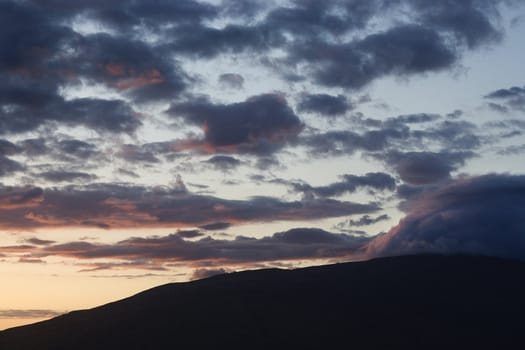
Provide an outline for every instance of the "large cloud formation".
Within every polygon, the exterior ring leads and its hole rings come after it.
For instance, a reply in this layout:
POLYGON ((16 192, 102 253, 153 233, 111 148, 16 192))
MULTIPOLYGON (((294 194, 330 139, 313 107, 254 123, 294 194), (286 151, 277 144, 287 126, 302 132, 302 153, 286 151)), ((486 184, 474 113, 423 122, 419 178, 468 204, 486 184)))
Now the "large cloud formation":
MULTIPOLYGON (((341 257, 362 250, 371 238, 339 235, 316 229, 295 229, 259 239, 240 237, 230 241, 201 236, 247 222, 304 221, 361 214, 361 219, 347 219, 349 228, 371 225, 387 218, 377 203, 354 203, 340 198, 366 191, 368 195, 399 195, 409 213, 397 228, 369 243, 370 255, 436 251, 492 253, 509 256, 505 247, 520 248, 517 228, 522 228, 521 178, 495 175, 453 182, 452 177, 486 142, 475 125, 459 119, 461 112, 445 115, 424 113, 394 116, 383 120, 366 118, 357 111, 360 100, 350 95, 385 77, 409 78, 457 68, 465 52, 496 43, 504 33, 499 24, 503 4, 519 4, 512 0, 312 0, 262 1, 131 0, 127 1, 7 0, 0 2, 0 175, 0 229, 19 230, 65 227, 125 228, 184 227, 200 228, 173 236, 152 238, 133 238, 110 245, 81 242, 57 243, 32 240, 23 245, 4 247, 0 254, 15 252, 32 254, 125 259, 160 258, 247 261, 341 257), (172 186, 152 186, 157 179, 190 163, 195 168, 239 174, 254 164, 267 171, 270 163, 292 167, 293 152, 305 152, 311 159, 363 154, 395 171, 393 176, 379 170, 359 175, 347 173, 331 184, 311 185, 302 180, 280 181, 295 194, 303 194, 302 200, 287 200, 274 195, 223 199, 208 192, 190 193, 181 180, 172 186), (488 240, 498 225, 508 241, 488 240), (280 83, 271 87, 260 84, 260 77, 278 79, 280 83), (123 183, 119 174, 148 184, 123 183), (228 90, 208 96, 215 83, 228 90), (273 91, 288 85, 287 92, 273 91)), ((496 90, 485 96, 493 108, 507 112, 524 111, 524 87, 496 90)), ((521 134, 525 128, 521 120, 502 120, 502 126, 521 134)), ((40 261, 22 256, 20 262, 40 261)))
MULTIPOLYGON (((3 1, 0 5, 0 21, 5 29, 0 35, 0 105, 0 132, 27 132, 52 122, 116 133, 131 133, 141 125, 128 100, 138 103, 175 100, 194 86, 197 79, 180 64, 189 59, 208 59, 231 54, 256 53, 261 58, 257 63, 268 68, 290 82, 308 80, 324 86, 358 89, 383 76, 422 74, 452 68, 458 61, 464 51, 497 41, 502 35, 497 23, 500 1, 477 0, 473 1, 452 0, 444 2, 425 0, 390 1, 386 0, 364 0, 292 1, 288 4, 264 5, 260 2, 247 2, 241 6, 225 0, 215 5, 192 0, 171 1, 71 2, 58 0, 46 1, 3 1), (85 83, 102 85, 122 97, 109 100, 85 99, 81 98, 65 99, 61 91, 85 83), (371 24, 378 18, 387 19, 378 30, 371 24), (393 16, 402 12, 404 20, 394 22, 393 16), (84 24, 88 24, 101 30, 82 30, 84 24), (283 53, 277 60, 275 50, 283 53), (211 25, 212 21, 223 25, 211 25)), ((326 107, 327 96, 311 96, 302 104, 304 109, 339 114, 349 107, 339 98, 334 99, 335 107, 326 107)), ((208 137, 220 144, 228 141, 211 131, 208 137)), ((226 80, 240 86, 240 76, 230 74, 226 80)))
MULTIPOLYGON (((375 203, 365 204, 323 198, 299 201, 284 201, 278 198, 258 196, 243 200, 222 199, 214 196, 194 194, 187 191, 181 180, 171 187, 160 187, 131 186, 112 184, 94 184, 82 186, 71 185, 60 188, 20 187, 0 186, 0 227, 8 229, 75 226, 80 227, 90 226, 104 228, 203 226, 220 222, 238 223, 249 222, 263 222, 277 220, 311 220, 323 218, 376 212, 381 208, 375 203)), ((50 174, 60 180, 79 174, 50 174)))
POLYGON ((362 236, 355 236, 344 234, 336 234, 315 228, 296 228, 286 231, 276 233, 270 236, 260 238, 237 236, 233 239, 218 239, 206 237, 195 240, 190 239, 200 237, 200 234, 188 236, 187 231, 181 231, 166 236, 134 237, 111 244, 99 244, 82 241, 73 241, 65 243, 40 246, 27 244, 23 245, 0 247, 0 251, 10 254, 14 253, 41 258, 49 256, 56 256, 67 257, 85 260, 96 259, 112 259, 116 263, 93 263, 95 269, 127 268, 164 269, 163 265, 168 263, 185 261, 189 263, 224 264, 244 264, 288 260, 341 258, 345 257, 363 255, 369 238, 362 236))
POLYGON ((204 142, 203 146, 224 151, 232 150, 244 150, 259 153, 271 152, 272 148, 268 149, 269 145, 282 143, 300 132, 303 126, 298 117, 288 105, 284 98, 275 94, 263 94, 265 95, 254 96, 245 101, 226 105, 222 104, 214 104, 207 101, 194 101, 175 104, 168 111, 175 116, 183 116, 188 122, 201 126, 204 132, 204 142))
POLYGON ((501 175, 486 175, 477 177, 461 179, 421 193, 411 202, 409 214, 395 227, 369 244, 368 251, 369 256, 382 256, 427 253, 462 254, 477 254, 519 259, 525 259, 525 176, 501 175))
MULTIPOLYGON (((68 257, 86 260, 95 259, 113 259, 114 263, 98 262, 92 264, 97 269, 126 268, 158 269, 171 262, 184 261, 194 264, 204 263, 210 265, 235 265, 284 260, 309 260, 333 258, 350 260, 386 256, 412 254, 473 254, 525 260, 525 176, 509 175, 485 175, 483 176, 457 179, 444 184, 426 187, 411 198, 410 211, 399 223, 388 232, 374 236, 332 233, 316 228, 297 228, 260 238, 237 236, 232 239, 216 239, 199 230, 180 231, 166 236, 134 237, 111 244, 102 244, 83 241, 72 241, 65 243, 29 239, 18 245, 0 247, 0 253, 6 256, 22 256, 26 258, 40 259, 50 256, 68 257)), ((29 193, 18 193, 16 201, 2 198, 2 202, 16 208, 34 203, 42 194, 39 190, 29 193)), ((368 225, 383 220, 384 216, 373 218, 364 215, 359 220, 348 222, 355 226, 368 225)), ((201 227, 205 229, 226 228, 228 224, 217 223, 201 227)), ((297 213, 310 214, 308 210, 297 208, 297 213)), ((237 215, 246 214, 246 208, 240 209, 237 215)), ((269 213, 258 213, 260 217, 269 213)))

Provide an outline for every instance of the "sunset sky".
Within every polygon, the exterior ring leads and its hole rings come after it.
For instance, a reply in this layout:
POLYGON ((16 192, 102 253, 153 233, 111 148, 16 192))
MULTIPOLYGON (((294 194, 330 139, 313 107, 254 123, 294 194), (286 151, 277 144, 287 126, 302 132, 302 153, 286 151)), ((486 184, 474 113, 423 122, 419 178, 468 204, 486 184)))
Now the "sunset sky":
POLYGON ((423 253, 466 253, 525 259, 525 1, 521 0, 172 0, 0 0, 0 329, 44 319, 67 311, 96 306, 161 284, 204 277, 219 272, 270 267, 288 268, 393 255, 423 253))

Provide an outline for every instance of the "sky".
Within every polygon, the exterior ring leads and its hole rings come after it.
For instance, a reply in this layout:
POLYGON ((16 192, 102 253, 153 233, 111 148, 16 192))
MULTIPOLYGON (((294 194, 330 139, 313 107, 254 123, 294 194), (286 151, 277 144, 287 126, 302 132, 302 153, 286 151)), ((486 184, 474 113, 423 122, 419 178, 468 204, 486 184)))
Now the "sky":
POLYGON ((521 259, 525 258, 525 48, 525 2, 521 0, 201 0, 117 0, 0 0, 0 277, 0 329, 33 322, 76 309, 94 307, 164 283, 188 281, 224 272, 273 267, 291 268, 396 255, 428 253, 475 254, 521 259))

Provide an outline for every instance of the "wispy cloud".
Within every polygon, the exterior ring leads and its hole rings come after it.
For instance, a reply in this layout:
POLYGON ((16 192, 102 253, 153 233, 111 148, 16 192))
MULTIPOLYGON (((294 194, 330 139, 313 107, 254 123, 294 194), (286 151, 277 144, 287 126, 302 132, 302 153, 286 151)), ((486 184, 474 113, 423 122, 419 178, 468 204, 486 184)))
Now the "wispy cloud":
POLYGON ((57 316, 64 313, 64 311, 51 310, 29 309, 0 309, 0 318, 6 319, 11 318, 17 319, 21 319, 28 318, 26 319, 39 318, 49 318, 57 316))

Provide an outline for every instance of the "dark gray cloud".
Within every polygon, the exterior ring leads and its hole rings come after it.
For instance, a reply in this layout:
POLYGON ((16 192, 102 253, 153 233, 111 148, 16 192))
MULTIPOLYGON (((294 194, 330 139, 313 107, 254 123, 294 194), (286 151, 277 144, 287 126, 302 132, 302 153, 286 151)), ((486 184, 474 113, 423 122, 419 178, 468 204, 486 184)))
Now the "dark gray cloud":
POLYGON ((213 149, 243 151, 257 153, 270 153, 290 138, 298 134, 303 129, 303 124, 288 104, 284 97, 276 94, 265 94, 252 97, 243 102, 228 104, 214 104, 205 100, 196 100, 172 105, 169 110, 170 114, 176 117, 182 117, 187 121, 203 128, 204 134, 204 145, 213 149))
POLYGON ((31 139, 27 139, 19 142, 19 146, 24 152, 24 153, 30 157, 34 157, 44 155, 51 153, 51 151, 47 144, 47 140, 43 138, 35 138, 31 139))
POLYGON ((12 208, 16 208, 18 206, 23 206, 27 205, 30 206, 41 200, 43 195, 43 189, 39 187, 22 187, 0 186, 0 207, 12 208))
POLYGON ((12 174, 16 172, 19 172, 25 169, 24 165, 18 162, 4 156, 0 155, 0 177, 7 176, 12 174))
POLYGON ((298 111, 303 112, 307 112, 316 113, 322 116, 326 116, 331 117, 345 114, 345 113, 353 108, 352 104, 348 101, 345 96, 341 95, 334 96, 326 94, 307 94, 303 95, 298 105, 298 111))
POLYGON ((0 58, 0 75, 2 79, 0 86, 0 130, 1 134, 31 131, 49 122, 62 123, 69 126, 81 125, 98 131, 121 132, 133 132, 141 124, 130 106, 122 101, 115 100, 79 99, 66 101, 59 94, 59 88, 64 86, 71 80, 68 76, 81 74, 80 70, 88 65, 99 63, 87 61, 72 63, 73 54, 64 56, 63 52, 78 53, 85 59, 85 52, 82 52, 84 40, 80 35, 53 18, 49 12, 41 12, 38 6, 30 3, 12 2, 1 3, 2 22, 8 30, 4 30, 0 36, 0 45, 2 54, 0 58))
POLYGON ((393 125, 402 124, 412 124, 427 123, 435 121, 441 118, 441 116, 436 114, 421 113, 417 114, 400 115, 396 117, 388 119, 385 124, 395 124, 393 125))
POLYGON ((508 89, 500 89, 492 92, 485 96, 485 98, 493 101, 497 101, 499 103, 493 102, 489 102, 489 107, 499 112, 504 113, 508 113, 510 110, 525 111, 525 86, 523 87, 514 86, 508 89))
POLYGON ((411 131, 407 128, 385 128, 382 129, 367 131, 361 134, 353 131, 344 130, 340 131, 330 131, 323 133, 315 134, 302 137, 298 140, 299 144, 306 146, 310 154, 314 156, 320 156, 352 154, 358 151, 370 151, 368 152, 382 151, 391 145, 393 141, 407 139, 411 131))
POLYGON ((525 144, 520 144, 522 145, 515 145, 506 147, 503 149, 498 151, 498 154, 501 155, 515 155, 524 154, 525 152, 525 144))
POLYGON ((96 34, 84 37, 78 46, 79 51, 77 56, 64 63, 75 67, 75 71, 89 81, 102 83, 111 88, 124 93, 140 102, 173 99, 186 88, 187 78, 180 68, 159 52, 144 42, 140 41, 111 36, 107 34, 96 34))
POLYGON ((300 63, 305 62, 309 64, 311 71, 310 73, 318 84, 335 87, 339 86, 355 89, 359 89, 376 79, 386 75, 409 75, 441 70, 448 68, 457 60, 456 54, 451 48, 447 47, 443 39, 434 31, 418 25, 407 25, 388 30, 384 32, 370 35, 359 42, 343 44, 335 44, 320 42, 314 42, 296 46, 289 60, 300 63))
POLYGON ((462 110, 457 109, 452 112, 447 114, 446 116, 449 118, 453 119, 457 119, 461 117, 464 113, 462 110))
POLYGON ((62 100, 58 100, 43 107, 36 109, 25 106, 16 106, 12 108, 6 108, 0 109, 0 134, 25 132, 34 130, 48 123, 59 123, 68 126, 84 126, 100 132, 123 133, 132 133, 143 124, 138 117, 138 113, 133 110, 130 106, 123 101, 119 100, 107 100, 91 98, 82 98, 68 101, 62 100))
POLYGON ((394 168, 404 182, 415 185, 421 185, 433 183, 445 180, 450 178, 451 172, 457 169, 464 164, 466 160, 475 156, 475 154, 470 152, 409 152, 405 153, 397 152, 389 152, 384 157, 385 162, 394 168))
POLYGON ((85 160, 94 156, 98 153, 96 145, 94 144, 78 140, 70 139, 58 141, 57 146, 59 151, 73 157, 85 160))
MULTIPOLYGON (((122 259, 132 262, 141 261, 144 266, 150 266, 147 261, 155 261, 161 263, 166 263, 172 261, 220 261, 231 264, 240 263, 300 259, 312 259, 331 258, 361 255, 366 249, 366 245, 371 239, 367 237, 359 237, 343 234, 336 234, 315 228, 297 228, 282 232, 276 233, 271 236, 256 238, 238 236, 231 240, 223 240, 206 237, 195 241, 186 240, 176 233, 166 236, 134 237, 112 244, 97 244, 79 241, 51 245, 39 248, 26 246, 18 248, 19 252, 31 251, 36 256, 63 256, 84 259, 104 258, 111 259, 122 259)), ((0 247, 1 251, 10 247, 0 247)))
POLYGON ((354 220, 350 219, 349 224, 352 226, 357 226, 357 227, 370 225, 383 221, 388 220, 391 218, 386 214, 384 214, 376 217, 372 217, 369 215, 365 215, 356 220, 354 220))
POLYGON ((215 169, 218 170, 223 171, 225 172, 234 170, 236 168, 241 165, 241 161, 238 159, 234 157, 221 155, 217 155, 212 157, 205 161, 204 162, 204 163, 209 165, 215 169))
POLYGON ((44 240, 34 237, 26 240, 24 241, 32 245, 43 245, 45 246, 50 245, 56 243, 56 241, 50 240, 44 240))
POLYGON ((212 5, 191 0, 182 0, 175 2, 163 0, 153 2, 145 0, 139 0, 120 3, 100 1, 101 0, 72 2, 65 0, 48 0, 44 1, 32 0, 28 1, 39 11, 49 12, 50 17, 56 19, 67 19, 74 15, 81 15, 82 17, 97 21, 114 29, 131 32, 134 30, 144 29, 141 26, 155 30, 168 24, 176 24, 197 22, 216 17, 218 13, 218 9, 212 5))
MULTIPOLYGON (((407 76, 449 69, 456 64, 464 51, 497 41, 501 35, 497 24, 501 1, 476 0, 472 1, 449 0, 441 2, 425 0, 332 0, 321 3, 313 0, 293 1, 285 5, 273 2, 253 1, 236 2, 228 0, 216 5, 191 0, 171 1, 154 1, 138 0, 123 2, 49 0, 45 1, 3 1, 0 5, 0 21, 6 28, 0 35, 0 134, 7 134, 33 131, 50 124, 81 126, 101 132, 133 134, 142 124, 131 103, 179 100, 198 81, 182 68, 185 60, 243 53, 261 58, 255 63, 272 67, 286 79, 309 80, 322 85, 358 89, 383 76, 407 76), (97 84, 123 95, 122 99, 105 100, 90 98, 65 99, 62 92, 77 88, 81 84, 97 84), (395 21, 378 31, 369 23, 403 11, 403 20, 395 21), (78 22, 90 23, 95 27, 104 28, 105 32, 87 33, 77 27, 78 22), (272 54, 277 48, 282 54, 282 59, 273 59, 272 54)), ((206 144, 228 145, 246 141, 247 134, 261 142, 250 148, 254 153, 271 152, 275 144, 266 138, 262 140, 260 131, 278 132, 283 138, 296 135, 284 132, 298 127, 298 121, 280 115, 279 120, 261 116, 277 126, 277 130, 271 130, 253 117, 249 122, 257 124, 243 131, 232 132, 229 140, 211 118, 207 118, 211 130, 206 134, 206 144)), ((217 119, 227 124, 223 113, 234 114, 253 105, 270 108, 269 95, 262 95, 244 103, 227 105, 193 102, 182 104, 190 122, 199 123, 204 119, 195 117, 195 109, 222 113, 217 119)), ((307 110, 334 115, 343 113, 343 101, 332 100, 330 109, 325 101, 313 96, 301 105, 307 110)), ((219 79, 237 88, 242 85, 242 76, 227 72, 219 79)), ((514 107, 523 108, 522 98, 509 100, 514 107)), ((505 2, 513 6, 518 2, 505 2)))
POLYGON ((275 0, 247 0, 243 1, 231 0, 223 0, 221 3, 222 13, 225 17, 244 18, 248 19, 250 22, 254 17, 254 16, 266 10, 270 7, 275 5, 275 0))
POLYGON ((398 255, 428 253, 463 254, 485 255, 519 259, 524 259, 525 255, 524 233, 523 228, 525 224, 525 176, 501 175, 494 174, 470 178, 459 179, 423 192, 412 199, 411 210, 405 218, 387 234, 377 237, 368 247, 369 256, 398 255))
POLYGON ((445 120, 432 127, 428 127, 423 130, 416 130, 411 133, 412 137, 417 140, 433 142, 438 142, 442 145, 444 149, 458 151, 473 150, 482 145, 482 138, 478 135, 479 131, 475 124, 469 122, 458 120, 445 120))
POLYGON ((453 34, 457 41, 460 43, 464 42, 468 47, 473 48, 488 42, 498 41, 501 37, 501 33, 492 20, 497 17, 496 1, 481 0, 473 1, 464 1, 450 0, 437 2, 425 0, 413 0, 411 2, 415 9, 420 13, 422 21, 428 25, 439 30, 443 30, 453 34))
POLYGON ((9 70, 24 67, 28 67, 32 69, 39 67, 55 52, 64 46, 72 38, 73 34, 71 30, 65 27, 53 22, 51 18, 48 18, 38 11, 36 7, 21 2, 3 1, 0 5, 0 20, 6 30, 3 30, 0 36, 0 47, 2 48, 0 56, 0 71, 9 70))
POLYGON ((258 53, 269 51, 273 48, 283 45, 285 41, 284 37, 277 31, 264 25, 254 26, 248 26, 229 24, 222 28, 213 28, 201 26, 189 26, 182 28, 176 28, 174 35, 176 39, 171 43, 164 47, 165 51, 188 55, 192 57, 205 58, 209 59, 222 54, 237 54, 245 52, 258 53), (182 31, 183 35, 176 35, 182 31))
POLYGON ((435 146, 453 153, 464 152, 468 149, 471 153, 483 144, 483 139, 479 135, 480 129, 474 124, 459 120, 443 120, 442 116, 436 114, 421 113, 417 114, 402 115, 381 120, 379 119, 365 118, 361 115, 357 114, 350 119, 352 123, 352 130, 335 130, 299 136, 294 144, 304 146, 311 156, 319 157, 345 155, 357 152, 363 152, 379 157, 384 157, 384 153, 392 150, 408 152, 435 146))
POLYGON ((0 155, 1 157, 15 154, 20 153, 21 149, 19 147, 12 143, 7 140, 4 140, 0 139, 0 155))
POLYGON ((305 201, 293 201, 289 202, 270 197, 255 197, 245 200, 229 200, 216 197, 189 193, 180 179, 172 187, 148 187, 118 184, 91 184, 83 186, 66 186, 59 188, 4 187, 0 188, 0 225, 5 228, 56 227, 71 226, 93 226, 105 228, 116 227, 172 227, 176 225, 189 225, 200 226, 222 222, 262 222, 278 220, 311 220, 328 217, 336 217, 357 214, 371 213, 380 209, 376 204, 364 204, 328 199, 317 199, 305 201))
POLYGON ((352 175, 341 175, 341 181, 324 186, 312 186, 306 183, 283 180, 272 180, 276 183, 282 183, 292 188, 293 191, 302 193, 306 195, 313 195, 321 197, 327 197, 340 196, 346 193, 351 193, 360 188, 366 188, 370 190, 377 190, 381 191, 386 190, 393 191, 396 186, 395 179, 390 175, 383 173, 368 173, 362 176, 352 175))
POLYGON ((186 239, 191 238, 195 238, 205 236, 203 235, 205 234, 198 230, 179 230, 174 234, 182 238, 186 239))
POLYGON ((17 142, 17 146, 20 151, 31 160, 37 160, 48 159, 60 162, 71 163, 67 165, 73 167, 80 165, 85 165, 91 161, 97 161, 97 164, 100 165, 107 161, 107 157, 99 149, 95 143, 78 140, 72 138, 60 139, 50 136, 44 137, 27 139, 17 142))
POLYGON ((338 35, 343 34, 351 29, 359 29, 364 27, 368 21, 382 5, 382 1, 370 0, 332 0, 321 3, 314 0, 305 0, 301 1, 293 1, 291 6, 281 6, 274 9, 267 15, 266 22, 269 27, 276 28, 301 37, 319 37, 323 35, 338 35))
POLYGON ((217 223, 206 224, 208 225, 199 226, 199 228, 206 230, 212 230, 210 231, 219 230, 224 230, 232 226, 232 224, 227 222, 215 222, 217 223))
POLYGON ((241 89, 243 88, 244 80, 243 76, 239 74, 233 73, 224 73, 219 76, 219 82, 224 86, 226 86, 233 89, 241 89))
POLYGON ((295 2, 293 7, 277 9, 267 17, 269 22, 296 35, 296 40, 289 46, 287 63, 291 65, 306 64, 306 75, 312 75, 316 83, 328 86, 338 86, 357 89, 366 85, 375 79, 388 75, 397 75, 406 76, 448 69, 454 66, 461 56, 464 49, 471 49, 498 41, 501 36, 501 30, 496 26, 499 16, 497 5, 501 2, 451 0, 443 2, 435 2, 424 0, 408 0, 404 1, 330 1, 328 5, 313 1, 295 2), (374 16, 386 16, 397 11, 403 12, 406 21, 397 21, 396 25, 381 32, 373 32, 361 38, 352 41, 336 40, 331 41, 326 39, 326 34, 336 36, 353 28, 361 28, 374 16), (332 18, 334 12, 340 14, 336 18, 332 18))
POLYGON ((497 103, 491 102, 490 102, 486 104, 490 109, 501 114, 508 114, 509 112, 509 108, 503 105, 497 103))
POLYGON ((41 178, 47 181, 54 182, 75 182, 80 181, 78 182, 92 181, 97 179, 97 176, 89 173, 73 171, 56 170, 54 171, 49 171, 38 174, 37 177, 41 178))
POLYGON ((131 163, 159 163, 160 161, 152 150, 148 149, 147 145, 143 146, 139 146, 131 144, 124 144, 116 155, 131 163))

